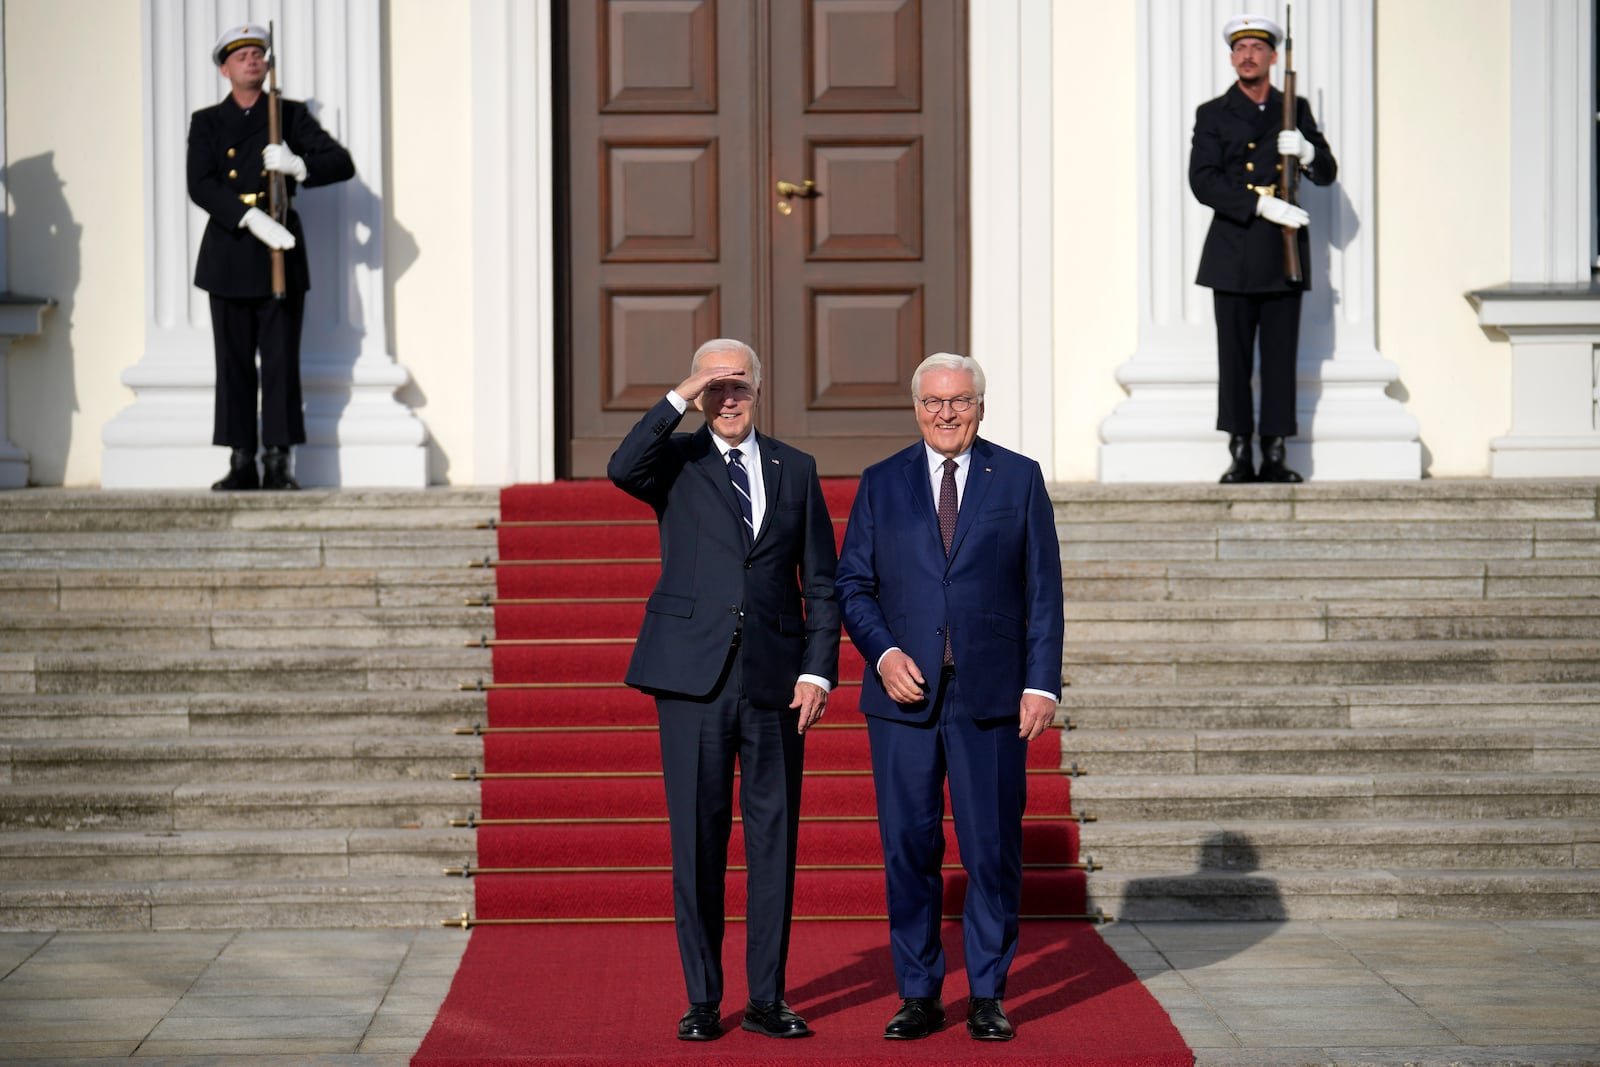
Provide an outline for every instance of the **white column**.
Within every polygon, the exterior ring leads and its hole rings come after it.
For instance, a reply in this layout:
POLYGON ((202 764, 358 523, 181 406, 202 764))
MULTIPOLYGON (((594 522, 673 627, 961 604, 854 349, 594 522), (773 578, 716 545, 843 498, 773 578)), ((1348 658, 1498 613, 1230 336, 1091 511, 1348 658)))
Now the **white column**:
MULTIPOLYGON (((1116 375, 1130 395, 1102 424, 1101 477, 1104 481, 1215 481, 1227 464, 1226 436, 1215 429, 1217 368, 1211 292, 1192 283, 1212 213, 1188 191, 1187 168, 1195 109, 1235 81, 1220 31, 1225 20, 1248 7, 1283 21, 1281 1, 1246 4, 1238 0, 1139 0, 1137 37, 1141 48, 1139 79, 1139 347, 1116 375)), ((1296 6, 1293 31, 1299 95, 1307 98, 1339 162, 1339 179, 1330 187, 1301 186, 1301 203, 1310 212, 1312 289, 1303 302, 1299 356, 1298 437, 1290 441, 1289 464, 1318 480, 1415 479, 1422 473, 1418 422, 1386 391, 1399 377, 1398 367, 1377 352, 1374 314, 1373 0, 1321 0, 1296 6)))
POLYGON ((483 484, 554 480, 556 427, 554 308, 553 172, 551 14, 549 0, 476 0, 471 6, 472 88, 472 183, 474 270, 473 333, 476 344, 474 358, 475 478, 483 484))
POLYGON ((1490 442, 1490 470, 1493 477, 1600 477, 1600 285, 1591 279, 1595 254, 1592 192, 1595 180, 1593 147, 1596 106, 1593 6, 1591 0, 1528 0, 1519 4, 1510 28, 1512 56, 1540 55, 1511 85, 1511 284, 1469 294, 1478 309, 1480 324, 1507 336, 1511 348, 1512 403, 1510 432, 1490 442))
POLYGON ((1048 0, 986 0, 969 18, 969 157, 971 220, 971 353, 984 366, 987 383, 984 435, 1041 462, 1046 479, 1054 476, 1052 252, 1051 6, 1048 0))
POLYGON ((295 470, 302 485, 419 486, 426 484, 426 429, 395 394, 409 379, 387 350, 382 248, 383 167, 380 0, 142 0, 146 217, 146 326, 143 353, 122 376, 137 398, 103 429, 102 484, 108 487, 202 488, 226 470, 226 452, 211 444, 214 370, 207 295, 192 285, 193 266, 207 217, 187 200, 184 164, 190 113, 221 100, 227 88, 208 55, 220 28, 246 21, 275 22, 280 60, 277 78, 286 95, 306 101, 320 122, 354 157, 358 176, 350 182, 300 192, 295 201, 308 235, 311 280, 302 339, 302 364, 308 443, 296 449, 295 470))

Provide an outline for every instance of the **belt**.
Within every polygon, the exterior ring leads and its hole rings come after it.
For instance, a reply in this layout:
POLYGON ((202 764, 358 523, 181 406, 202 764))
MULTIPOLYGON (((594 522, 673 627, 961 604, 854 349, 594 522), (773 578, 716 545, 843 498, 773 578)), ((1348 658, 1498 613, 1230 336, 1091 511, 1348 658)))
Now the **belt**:
POLYGON ((1276 183, 1261 185, 1247 183, 1245 188, 1264 196, 1274 196, 1276 191, 1276 183))
POLYGON ((255 206, 259 203, 264 204, 269 200, 269 193, 251 193, 239 194, 239 200, 243 203, 249 206, 255 206))

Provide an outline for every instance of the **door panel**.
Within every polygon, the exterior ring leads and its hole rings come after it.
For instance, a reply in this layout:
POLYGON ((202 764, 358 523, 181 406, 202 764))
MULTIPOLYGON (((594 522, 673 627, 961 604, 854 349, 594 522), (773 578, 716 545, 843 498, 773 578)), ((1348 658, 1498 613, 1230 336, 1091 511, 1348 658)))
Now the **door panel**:
POLYGON ((762 356, 765 378, 757 413, 758 427, 816 454, 824 474, 850 475, 915 438, 908 376, 928 351, 964 351, 967 332, 967 239, 965 231, 965 4, 959 0, 580 0, 567 5, 568 229, 569 476, 597 476, 626 428, 686 373, 689 354, 714 335, 745 338, 762 356), (779 195, 780 178, 820 195, 779 195))

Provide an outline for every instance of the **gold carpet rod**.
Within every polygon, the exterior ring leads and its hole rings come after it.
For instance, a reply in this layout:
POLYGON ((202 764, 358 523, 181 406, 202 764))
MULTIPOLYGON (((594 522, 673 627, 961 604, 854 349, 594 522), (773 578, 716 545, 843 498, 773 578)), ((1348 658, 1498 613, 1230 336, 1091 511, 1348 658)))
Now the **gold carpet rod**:
MULTIPOLYGON (((588 917, 564 918, 500 918, 490 919, 476 918, 464 911, 456 918, 441 920, 440 926, 467 930, 477 926, 611 924, 673 923, 673 917, 588 917)), ((1093 913, 1081 914, 1024 914, 1019 916, 1020 921, 1085 921, 1097 924, 1108 924, 1116 920, 1097 906, 1093 913)), ((816 916, 794 915, 792 922, 888 922, 888 915, 850 915, 816 916)), ((740 915, 727 915, 725 922, 745 922, 745 917, 740 915)), ((961 921, 961 914, 942 915, 942 921, 961 921)))
MULTIPOLYGON (((443 876, 469 878, 481 875, 508 874, 607 873, 654 873, 671 871, 670 865, 616 866, 501 867, 474 867, 468 863, 459 867, 447 867, 442 869, 443 876)), ((1083 861, 1060 863, 1023 863, 1024 871, 1055 870, 1079 870, 1092 873, 1104 868, 1090 857, 1083 861)), ((849 871, 883 871, 883 864, 801 864, 796 865, 796 871, 818 872, 849 871)), ((959 863, 944 863, 940 870, 953 872, 963 870, 959 863)), ((730 864, 726 870, 734 872, 748 871, 744 864, 730 864)))
POLYGON ((495 517, 475 523, 474 529, 515 529, 538 528, 635 526, 656 526, 655 519, 644 519, 628 520, 624 519, 564 520, 500 520, 495 517))
MULTIPOLYGON (((630 778, 661 777, 662 772, 650 771, 579 771, 487 772, 471 768, 465 772, 451 772, 450 781, 544 780, 576 778, 630 778)), ((858 778, 870 776, 873 772, 867 768, 857 769, 827 769, 807 770, 803 773, 809 778, 828 777, 841 777, 858 778)), ((1027 770, 1025 774, 1038 776, 1053 775, 1079 776, 1067 773, 1057 768, 1036 768, 1027 770)), ((737 767, 734 772, 736 778, 741 776, 737 767)))
POLYGON ((469 560, 466 565, 470 568, 493 568, 509 566, 572 566, 581 565, 588 566, 611 565, 660 564, 660 557, 644 558, 627 558, 621 557, 607 558, 502 560, 487 556, 478 559, 469 560))
MULTIPOLYGON (((667 821, 666 817, 528 817, 485 819, 470 815, 463 819, 450 819, 447 824, 452 828, 475 828, 485 826, 570 825, 611 824, 661 824, 667 821)), ((1065 814, 1023 815, 1023 822, 1049 822, 1066 820, 1084 824, 1098 821, 1098 816, 1085 812, 1070 812, 1065 814)), ((801 815, 800 822, 864 822, 877 820, 877 815, 837 815, 807 816, 801 815)), ((742 823, 742 816, 735 814, 732 819, 736 823, 742 823)), ((953 815, 946 814, 943 821, 953 821, 953 815)))

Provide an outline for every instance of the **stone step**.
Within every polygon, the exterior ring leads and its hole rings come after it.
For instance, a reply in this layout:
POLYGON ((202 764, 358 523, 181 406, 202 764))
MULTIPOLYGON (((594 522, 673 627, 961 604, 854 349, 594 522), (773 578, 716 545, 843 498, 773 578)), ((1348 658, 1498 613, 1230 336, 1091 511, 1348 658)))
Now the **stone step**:
POLYGON ((249 650, 186 652, 157 651, 142 655, 130 652, 71 652, 0 655, 0 692, 21 692, 123 695, 128 694, 299 691, 369 692, 402 689, 445 690, 491 673, 491 652, 486 648, 459 649, 249 650))
POLYGON ((384 691, 317 691, 122 695, 110 700, 99 694, 0 694, 0 737, 15 740, 79 738, 161 738, 206 737, 265 738, 288 735, 361 734, 372 736, 407 734, 438 736, 485 718, 485 695, 477 692, 388 690, 384 691))
POLYGON ((381 529, 405 532, 428 529, 465 529, 498 515, 500 490, 493 488, 440 488, 421 490, 345 489, 331 490, 308 489, 295 494, 219 495, 204 491, 132 491, 33 489, 6 492, 6 507, 0 511, 0 532, 108 532, 158 529, 163 531, 381 529))
POLYGON ((190 570, 68 571, 45 573, 0 570, 0 610, 7 612, 185 612, 340 609, 460 606, 493 594, 495 581, 492 569, 464 567, 457 561, 444 568, 368 568, 207 571, 190 570))
POLYGON ((319 830, 271 830, 107 832, 31 831, 0 835, 0 862, 12 882, 155 882, 185 880, 264 880, 392 877, 439 878, 446 867, 459 867, 476 856, 475 831, 468 829, 339 829, 319 830))
POLYGON ((71 929, 110 930, 269 928, 436 927, 441 921, 472 911, 473 887, 470 878, 420 878, 349 877, 328 879, 243 879, 106 882, 47 881, 0 884, 0 928, 30 930, 71 929))
POLYGON ((442 828, 478 809, 479 787, 473 782, 407 781, 373 782, 217 783, 153 785, 80 785, 10 786, 0 792, 0 831, 49 830, 78 831, 187 831, 390 828, 419 827, 442 828))
POLYGON ((1568 870, 1600 868, 1600 818, 1563 820, 1469 818, 1460 820, 1272 820, 1097 822, 1080 826, 1080 851, 1116 874, 1161 870, 1237 872, 1336 869, 1393 870, 1397 869, 1568 870))
POLYGON ((1320 560, 1468 560, 1472 561, 1547 558, 1594 558, 1600 554, 1600 526, 1591 514, 1585 521, 1454 521, 1350 522, 1252 521, 1221 523, 1155 521, 1130 523, 1057 521, 1063 560, 1320 560))
POLYGON ((401 647, 453 647, 494 634, 493 614, 482 608, 451 606, 447 607, 329 608, 314 610, 267 609, 247 611, 17 612, 0 616, 0 642, 13 649, 36 651, 74 651, 286 649, 401 647))
POLYGON ((1304 729, 1235 731, 1219 730, 1075 730, 1063 736, 1064 761, 1088 774, 1130 775, 1369 774, 1434 771, 1445 772, 1531 773, 1600 772, 1600 727, 1585 728, 1444 730, 1438 731, 1411 729, 1326 730, 1304 729))
POLYGON ((251 570, 384 567, 394 569, 459 565, 494 554, 494 531, 465 530, 414 530, 401 537, 392 531, 362 529, 321 531, 145 531, 122 533, 56 533, 44 538, 34 532, 0 534, 0 570, 59 572, 69 570, 185 570, 200 567, 221 570, 251 570))
POLYGON ((1423 482, 1307 483, 1293 486, 1277 485, 1220 486, 1200 484, 1122 484, 1077 483, 1052 485, 1049 490, 1059 520, 1068 522, 1283 521, 1349 523, 1428 520, 1478 522, 1490 515, 1498 520, 1592 521, 1600 517, 1597 501, 1600 490, 1595 481, 1515 480, 1444 480, 1423 482))
POLYGON ((482 743, 477 737, 447 735, 385 736, 224 737, 214 738, 14 741, 0 744, 0 781, 19 786, 47 786, 52 784, 111 785, 129 781, 149 785, 310 782, 439 781, 483 764, 482 743))
POLYGON ((1163 686, 1435 684, 1445 682, 1499 684, 1600 682, 1600 640, 1560 640, 1478 641, 1203 643, 1069 643, 1064 650, 1064 676, 1072 686, 1156 685, 1163 686))
POLYGON ((1078 728, 1128 730, 1169 728, 1176 725, 1199 730, 1320 729, 1449 729, 1587 727, 1600 726, 1600 688, 1590 684, 1508 685, 1462 683, 1413 686, 1243 686, 1237 687, 1071 686, 1062 693, 1062 708, 1078 728))
POLYGON ((1092 775, 1072 779, 1072 808, 1106 822, 1222 820, 1493 819, 1592 819, 1600 809, 1600 774, 1568 773, 1517 774, 1432 772, 1383 774, 1118 776, 1092 775))
POLYGON ((1065 607, 1067 642, 1199 642, 1485 640, 1575 638, 1600 640, 1600 598, 1544 599, 1383 601, 1069 601, 1065 607))
POLYGON ((1503 871, 1406 869, 1386 870, 1311 870, 1277 869, 1267 872, 1174 871, 1141 873, 1097 872, 1088 882, 1089 906, 1124 921, 1218 920, 1461 919, 1600 918, 1600 870, 1503 871))

